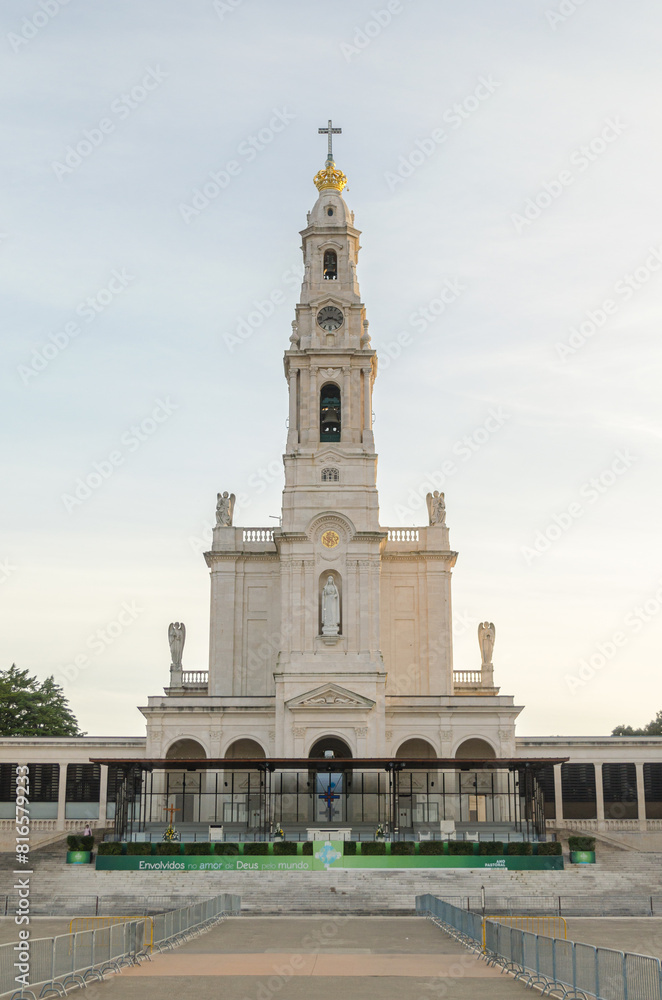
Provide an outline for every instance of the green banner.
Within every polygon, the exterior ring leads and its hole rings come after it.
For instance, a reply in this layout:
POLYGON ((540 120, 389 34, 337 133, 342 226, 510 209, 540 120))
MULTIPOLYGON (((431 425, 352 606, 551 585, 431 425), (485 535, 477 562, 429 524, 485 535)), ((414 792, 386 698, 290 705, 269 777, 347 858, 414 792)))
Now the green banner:
POLYGON ((157 872, 164 871, 313 871, 340 869, 437 869, 444 868, 522 870, 564 870, 563 856, 449 856, 445 855, 413 856, 379 856, 343 855, 343 841, 314 841, 313 855, 279 856, 271 855, 226 855, 132 856, 98 855, 96 859, 96 870, 157 872))

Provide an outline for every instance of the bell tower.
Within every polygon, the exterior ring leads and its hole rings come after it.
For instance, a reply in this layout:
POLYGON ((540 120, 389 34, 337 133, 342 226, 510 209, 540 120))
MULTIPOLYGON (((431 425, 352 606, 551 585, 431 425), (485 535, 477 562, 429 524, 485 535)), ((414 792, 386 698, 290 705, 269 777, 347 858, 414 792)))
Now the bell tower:
MULTIPOLYGON (((322 723, 319 706, 335 704, 336 736, 354 732, 354 722, 361 721, 366 746, 374 753, 383 745, 385 673, 380 648, 380 549, 387 536, 380 528, 376 476, 377 459, 372 428, 372 390, 377 368, 357 276, 360 234, 342 194, 348 180, 333 161, 332 136, 341 132, 328 123, 328 159, 313 180, 319 194, 301 234, 305 272, 284 365, 289 391, 289 415, 281 528, 273 533, 280 557, 281 622, 288 623, 288 634, 283 636, 275 672, 277 740, 285 753, 307 752, 306 743, 297 744, 291 735, 304 730, 295 723, 308 716, 322 723)), ((307 719, 310 738, 324 735, 307 719)))
POLYGON ((344 511, 361 530, 378 530, 378 500, 376 486, 376 458, 372 428, 372 389, 377 369, 376 353, 371 348, 365 309, 361 301, 357 273, 360 232, 354 227, 354 213, 350 211, 341 194, 348 181, 333 161, 332 135, 341 132, 330 124, 319 132, 329 133, 329 150, 325 166, 313 179, 320 194, 301 233, 305 272, 288 350, 283 360, 289 387, 289 426, 285 457, 285 488, 283 498, 283 531, 303 530, 322 503, 344 511))

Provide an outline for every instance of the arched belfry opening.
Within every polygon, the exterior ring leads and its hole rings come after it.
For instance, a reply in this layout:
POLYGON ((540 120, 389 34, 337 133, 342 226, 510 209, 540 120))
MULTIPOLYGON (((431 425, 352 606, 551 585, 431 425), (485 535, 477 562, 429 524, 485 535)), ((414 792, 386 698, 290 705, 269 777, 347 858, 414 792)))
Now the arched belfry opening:
POLYGON ((338 268, 337 253, 333 250, 327 250, 324 252, 323 263, 323 274, 324 280, 337 280, 338 268))
POLYGON ((333 383, 327 383, 322 387, 320 395, 320 442, 339 442, 341 438, 341 389, 333 383))
POLYGON ((313 759, 320 759, 325 757, 326 753, 330 751, 332 755, 329 759, 337 758, 346 759, 352 758, 353 755, 349 746, 343 739, 335 736, 326 736, 317 740, 310 749, 309 757, 313 759))

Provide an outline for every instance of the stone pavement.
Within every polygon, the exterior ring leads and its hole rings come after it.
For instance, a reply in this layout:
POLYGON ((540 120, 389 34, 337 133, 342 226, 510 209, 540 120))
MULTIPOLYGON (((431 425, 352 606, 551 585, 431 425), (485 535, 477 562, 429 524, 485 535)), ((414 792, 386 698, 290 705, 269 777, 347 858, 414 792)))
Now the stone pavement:
POLYGON ((133 969, 129 969, 86 991, 87 1000, 155 1000, 189 998, 200 1000, 266 1000, 354 1000, 433 1000, 437 997, 452 1000, 510 1000, 531 995, 522 984, 490 968, 424 918, 340 917, 244 917, 231 919, 184 946, 133 969))

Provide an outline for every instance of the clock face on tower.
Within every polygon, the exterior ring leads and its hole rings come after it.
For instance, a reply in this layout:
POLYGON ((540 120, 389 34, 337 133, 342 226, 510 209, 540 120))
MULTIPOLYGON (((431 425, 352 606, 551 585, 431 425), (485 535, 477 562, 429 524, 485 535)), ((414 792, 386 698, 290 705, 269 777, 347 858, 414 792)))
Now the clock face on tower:
POLYGON ((344 319, 343 314, 339 308, 332 306, 326 306, 321 309, 317 316, 317 321, 321 328, 328 332, 332 332, 338 329, 342 324, 344 319))

